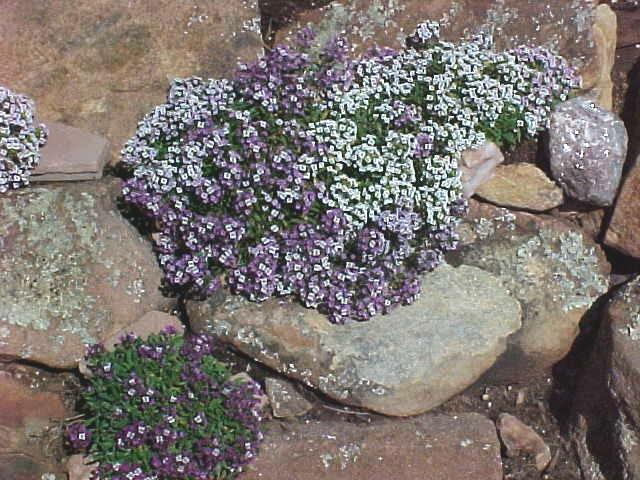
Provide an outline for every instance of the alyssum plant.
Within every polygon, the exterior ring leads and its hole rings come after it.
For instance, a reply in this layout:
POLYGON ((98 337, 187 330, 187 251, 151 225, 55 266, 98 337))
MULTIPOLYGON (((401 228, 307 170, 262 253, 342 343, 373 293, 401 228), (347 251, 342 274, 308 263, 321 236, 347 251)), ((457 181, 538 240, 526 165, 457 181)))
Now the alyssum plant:
POLYGON ((34 118, 35 109, 33 101, 24 95, 17 94, 4 87, 0 86, 0 193, 4 193, 9 190, 28 185, 31 172, 38 164, 40 160, 40 154, 39 150, 47 141, 48 132, 44 124, 36 125, 34 118))
POLYGON ((552 104, 566 98, 579 79, 565 61, 542 48, 521 47, 505 52, 494 52, 490 36, 479 36, 459 44, 440 41, 437 23, 421 23, 403 51, 374 47, 358 60, 349 60, 346 42, 336 37, 316 55, 311 55, 312 30, 301 30, 295 50, 279 45, 255 63, 241 65, 231 80, 175 79, 166 103, 157 107, 140 122, 138 131, 123 149, 123 161, 130 169, 132 177, 123 184, 123 197, 156 223, 159 229, 156 246, 167 283, 186 295, 204 297, 224 286, 257 302, 273 296, 293 295, 308 307, 317 307, 337 323, 365 319, 414 300, 420 291, 420 275, 438 265, 445 251, 456 247, 455 225, 466 209, 457 162, 462 152, 491 140, 506 149, 546 128, 552 104))
POLYGON ((86 418, 67 426, 66 438, 74 450, 87 452, 99 465, 93 472, 93 478, 104 480, 204 480, 230 478, 255 456, 258 442, 263 438, 258 426, 261 420, 260 387, 254 382, 241 382, 230 379, 228 370, 213 357, 214 340, 208 335, 180 336, 168 329, 159 335, 151 336, 145 341, 130 335, 125 337, 112 353, 97 345, 90 347, 87 356, 87 364, 93 375, 88 380, 88 386, 81 395, 80 407, 86 418))

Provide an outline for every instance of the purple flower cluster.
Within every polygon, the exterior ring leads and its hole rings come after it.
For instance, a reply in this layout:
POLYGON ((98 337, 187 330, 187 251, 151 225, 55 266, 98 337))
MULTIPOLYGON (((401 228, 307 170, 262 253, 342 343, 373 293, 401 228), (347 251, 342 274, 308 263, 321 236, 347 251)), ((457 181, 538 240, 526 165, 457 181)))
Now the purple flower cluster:
POLYGON ((68 426, 65 432, 65 436, 72 449, 76 451, 85 451, 91 443, 92 433, 82 422, 77 422, 68 426))
POLYGON ((316 53, 312 53, 313 31, 304 28, 299 34, 297 48, 277 46, 252 64, 241 64, 231 80, 178 79, 173 82, 166 103, 157 107, 140 122, 137 133, 123 148, 123 161, 132 174, 123 184, 123 196, 158 226, 155 244, 167 283, 181 294, 203 298, 224 287, 258 302, 274 296, 293 295, 306 306, 320 309, 335 323, 362 321, 413 301, 420 292, 420 275, 438 266, 446 251, 456 247, 456 226, 465 209, 457 161, 464 150, 482 145, 488 139, 507 142, 517 138, 525 126, 533 135, 545 120, 551 101, 571 87, 565 63, 542 51, 522 49, 503 54, 487 53, 491 40, 483 37, 460 46, 438 41, 439 25, 426 21, 408 40, 405 52, 374 46, 361 59, 349 60, 347 43, 339 37, 331 39, 316 53), (547 80, 529 64, 552 71, 547 80), (528 105, 523 99, 542 94, 528 105), (462 80, 457 78, 462 70, 468 73, 462 80))
POLYGON ((67 439, 74 450, 87 451, 99 464, 94 474, 105 480, 178 480, 205 480, 239 472, 255 455, 262 436, 259 426, 262 419, 260 402, 261 388, 254 381, 242 382, 230 379, 228 371, 213 357, 214 345, 212 337, 206 335, 178 336, 168 330, 145 341, 128 334, 112 353, 99 347, 89 348, 86 362, 93 373, 89 386, 82 395, 87 420, 71 424, 67 429, 67 439))
POLYGON ((0 194, 12 189, 28 185, 31 171, 36 167, 40 160, 39 148, 46 143, 48 132, 44 124, 36 126, 34 122, 35 107, 33 101, 26 96, 17 94, 4 87, 0 86, 0 194))

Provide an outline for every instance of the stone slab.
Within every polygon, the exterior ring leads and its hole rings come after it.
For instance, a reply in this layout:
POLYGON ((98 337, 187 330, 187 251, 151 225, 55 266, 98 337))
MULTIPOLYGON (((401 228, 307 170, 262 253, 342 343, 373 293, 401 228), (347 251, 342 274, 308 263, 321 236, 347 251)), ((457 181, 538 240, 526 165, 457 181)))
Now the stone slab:
POLYGON ((41 150, 41 160, 31 174, 30 181, 35 183, 50 181, 70 181, 98 179, 102 177, 104 168, 108 161, 110 146, 108 140, 101 136, 84 131, 80 129, 56 122, 46 123, 50 133, 47 143, 41 150))

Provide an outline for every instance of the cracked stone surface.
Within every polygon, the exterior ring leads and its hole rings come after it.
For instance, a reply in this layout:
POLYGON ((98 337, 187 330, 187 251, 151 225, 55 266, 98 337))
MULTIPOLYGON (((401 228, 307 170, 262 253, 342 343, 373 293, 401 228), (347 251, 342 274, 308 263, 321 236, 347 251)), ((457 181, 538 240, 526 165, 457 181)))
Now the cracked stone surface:
POLYGON ((74 367, 84 353, 84 344, 99 341, 132 323, 149 310, 163 310, 170 302, 160 292, 161 273, 150 245, 119 213, 114 200, 119 190, 119 180, 109 178, 99 182, 85 182, 49 188, 37 187, 17 190, 0 198, 0 358, 29 360, 58 368, 74 367))
POLYGON ((511 294, 522 306, 522 328, 509 338, 507 351, 487 374, 486 379, 501 382, 527 381, 534 375, 548 374, 550 368, 568 352, 578 333, 578 324, 592 304, 608 290, 609 265, 601 248, 592 240, 573 225, 552 217, 512 211, 471 200, 469 214, 459 227, 461 246, 448 255, 448 260, 454 265, 469 265, 484 269, 496 275, 511 294))
POLYGON ((0 46, 0 84, 33 98, 43 119, 60 122, 104 136, 111 142, 111 162, 117 161, 122 144, 134 134, 137 123, 152 107, 164 102, 170 79, 195 75, 203 77, 226 77, 234 71, 238 60, 254 60, 263 50, 259 30, 260 21, 257 0, 197 0, 187 1, 165 0, 78 0, 73 2, 30 0, 3 0, 0 21, 3 42, 0 46))
POLYGON ((239 476, 238 480, 376 480, 413 480, 425 478, 432 480, 456 480, 468 479, 499 480, 503 478, 499 444, 493 422, 480 414, 470 413, 453 417, 429 414, 402 420, 379 419, 367 424, 338 421, 302 423, 270 422, 256 460, 246 467, 246 472, 239 476))
POLYGON ((187 309, 191 326, 197 332, 208 331, 255 359, 343 403, 363 407, 388 415, 405 416, 428 411, 469 386, 494 363, 495 359, 504 351, 507 337, 520 327, 520 307, 493 275, 477 268, 465 266, 458 268, 444 265, 423 277, 423 294, 412 305, 398 308, 388 315, 374 318, 370 321, 345 325, 334 325, 318 312, 284 300, 269 300, 262 303, 251 303, 239 297, 222 294, 203 302, 188 302, 187 309))

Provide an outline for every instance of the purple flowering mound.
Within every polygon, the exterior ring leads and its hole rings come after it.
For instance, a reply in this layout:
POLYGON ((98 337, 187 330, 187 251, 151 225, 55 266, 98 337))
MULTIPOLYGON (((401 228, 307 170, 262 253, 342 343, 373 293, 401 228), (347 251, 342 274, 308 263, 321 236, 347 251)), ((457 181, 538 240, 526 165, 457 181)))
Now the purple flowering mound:
POLYGON ((87 364, 92 373, 88 386, 81 396, 81 408, 86 418, 69 425, 66 430, 66 439, 73 450, 85 452, 100 465, 93 472, 93 476, 105 480, 183 480, 230 478, 255 456, 258 443, 262 438, 259 426, 261 419, 259 385, 253 381, 241 382, 230 379, 228 370, 213 357, 213 339, 208 335, 179 336, 168 330, 145 341, 129 335, 111 352, 106 352, 99 344, 90 348, 87 355, 87 364))
POLYGON ((9 190, 28 185, 31 171, 36 167, 40 160, 39 150, 46 142, 48 134, 46 127, 42 124, 36 126, 34 122, 34 115, 35 109, 33 101, 26 96, 17 94, 4 87, 0 86, 0 193, 4 193, 9 190))
POLYGON ((293 295, 308 307, 317 308, 337 323, 367 319, 413 301, 421 290, 421 275, 439 265, 446 251, 456 246, 455 226, 466 209, 457 162, 463 150, 479 147, 489 139, 506 148, 544 128, 551 105, 566 96, 576 81, 566 63, 541 49, 524 49, 501 53, 491 51, 491 39, 483 36, 459 45, 439 41, 437 23, 421 23, 403 51, 374 47, 358 60, 349 60, 347 43, 336 37, 319 50, 313 50, 314 33, 306 28, 299 33, 296 49, 279 45, 251 65, 241 65, 231 80, 175 79, 165 104, 158 106, 140 122, 136 135, 126 144, 121 157, 132 175, 123 185, 123 197, 157 225, 156 246, 167 284, 182 294, 202 299, 224 286, 257 302, 274 296, 293 295))

